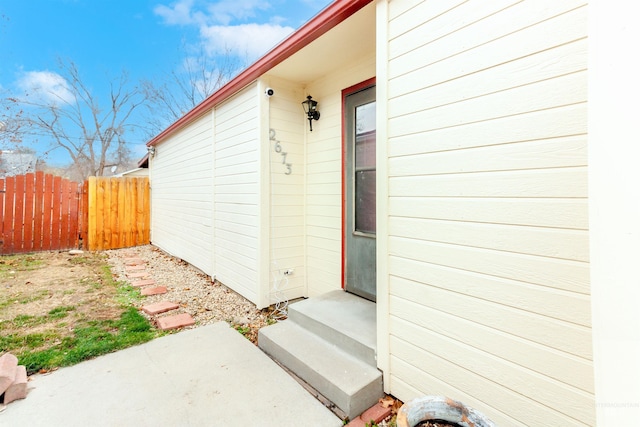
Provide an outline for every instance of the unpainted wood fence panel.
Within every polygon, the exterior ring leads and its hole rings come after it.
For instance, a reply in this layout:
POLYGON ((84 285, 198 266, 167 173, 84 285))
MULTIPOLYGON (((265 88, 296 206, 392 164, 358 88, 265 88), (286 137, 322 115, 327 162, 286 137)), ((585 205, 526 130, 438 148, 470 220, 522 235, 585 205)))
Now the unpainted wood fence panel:
POLYGON ((6 254, 75 248, 79 246, 79 229, 82 198, 78 183, 39 172, 0 179, 0 254, 6 254))
POLYGON ((87 207, 85 214, 86 222, 86 229, 82 233, 86 234, 87 250, 103 250, 129 247, 147 244, 150 242, 150 226, 149 181, 148 177, 124 177, 120 178, 102 177, 91 177, 86 181, 84 193, 87 207))

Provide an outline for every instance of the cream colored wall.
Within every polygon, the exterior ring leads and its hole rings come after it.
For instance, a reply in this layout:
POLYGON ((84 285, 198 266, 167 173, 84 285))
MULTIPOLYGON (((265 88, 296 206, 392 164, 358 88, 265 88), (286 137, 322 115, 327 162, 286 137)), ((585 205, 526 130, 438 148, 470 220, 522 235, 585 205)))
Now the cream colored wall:
POLYGON ((213 178, 212 173, 211 114, 205 114, 172 137, 157 146, 155 155, 151 159, 151 220, 151 239, 152 243, 173 255, 187 261, 208 274, 214 274, 211 268, 212 246, 212 188, 213 178))
POLYGON ((388 1, 388 26, 380 30, 388 34, 388 45, 380 47, 378 55, 387 74, 382 111, 387 111, 388 195, 388 236, 378 236, 389 246, 384 259, 379 259, 387 272, 379 297, 389 310, 388 343, 386 389, 403 401, 425 394, 443 394, 483 411, 500 426, 542 425, 546 426, 593 425, 595 421, 591 332, 587 198, 586 55, 586 7, 582 1, 506 1, 434 2, 388 1))
POLYGON ((214 245, 213 263, 216 278, 224 284, 253 302, 259 305, 260 291, 259 287, 260 281, 259 263, 260 255, 260 201, 259 160, 260 156, 259 143, 260 135, 258 97, 255 83, 215 108, 214 115, 213 137, 214 143, 213 160, 209 165, 214 171, 212 194, 214 199, 213 209, 214 223, 213 237, 214 245))
POLYGON ((342 257, 341 251, 342 215, 342 94, 342 90, 366 80, 375 77, 375 52, 370 52, 359 58, 355 58, 352 64, 326 76, 305 88, 304 96, 310 93, 317 102, 322 117, 313 123, 313 131, 309 132, 308 121, 305 126, 307 142, 306 161, 307 176, 306 181, 306 202, 307 272, 308 296, 312 297, 342 287, 341 273, 342 257))
POLYGON ((270 194, 269 221, 269 276, 269 302, 274 303, 306 296, 305 274, 304 195, 305 169, 305 154, 303 112, 301 104, 303 93, 299 85, 274 77, 266 76, 261 79, 264 87, 271 87, 276 92, 267 101, 268 114, 267 125, 271 131, 269 143, 269 190, 270 194), (289 270, 293 270, 292 274, 285 274, 289 270))
POLYGON ((639 141, 637 108, 634 101, 640 96, 640 84, 637 73, 637 58, 629 53, 626 47, 630 41, 640 39, 640 28, 631 3, 594 0, 589 3, 589 180, 591 263, 595 381, 597 409, 597 426, 627 425, 640 418, 640 311, 637 306, 640 299, 640 277, 638 273, 638 255, 640 248, 640 196, 636 186, 640 181, 640 170, 636 153, 639 141))

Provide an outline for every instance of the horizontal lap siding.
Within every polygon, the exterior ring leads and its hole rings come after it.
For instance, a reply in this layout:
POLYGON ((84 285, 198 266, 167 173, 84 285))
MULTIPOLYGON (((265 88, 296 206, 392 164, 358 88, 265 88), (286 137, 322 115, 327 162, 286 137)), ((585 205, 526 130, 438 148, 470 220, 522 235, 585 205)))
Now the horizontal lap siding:
POLYGON ((269 99, 269 128, 274 132, 269 142, 271 207, 270 205, 270 302, 275 303, 299 297, 306 296, 305 280, 304 193, 304 123, 302 113, 301 101, 304 97, 301 88, 286 81, 278 79, 270 79, 269 86, 275 90, 275 95, 269 99), (285 270, 294 270, 293 275, 286 275, 285 270), (279 148, 276 152, 276 140, 279 148))
POLYGON ((445 394, 484 411, 500 425, 594 425, 594 418, 587 211, 586 44, 586 8, 581 2, 531 1, 433 1, 389 2, 388 127, 389 252, 390 322, 390 392, 405 400, 424 394, 445 394))
POLYGON ((215 109, 214 136, 215 140, 214 153, 214 217, 214 240, 215 274, 217 279, 252 302, 257 303, 258 293, 258 270, 259 200, 259 178, 258 173, 259 147, 258 143, 259 129, 257 93, 255 83, 215 109))
POLYGON ((321 117, 319 121, 313 123, 313 132, 307 133, 306 223, 307 231, 307 271, 308 291, 310 297, 341 288, 342 284, 341 272, 342 264, 342 141, 342 90, 374 77, 375 73, 375 52, 370 52, 349 66, 343 68, 315 83, 306 90, 318 101, 321 117))
POLYGON ((210 114, 206 114, 186 127, 179 133, 156 147, 156 154, 152 159, 151 195, 152 221, 152 243, 173 255, 185 260, 208 274, 214 274, 211 270, 212 244, 212 190, 213 184, 212 167, 212 124, 210 114))

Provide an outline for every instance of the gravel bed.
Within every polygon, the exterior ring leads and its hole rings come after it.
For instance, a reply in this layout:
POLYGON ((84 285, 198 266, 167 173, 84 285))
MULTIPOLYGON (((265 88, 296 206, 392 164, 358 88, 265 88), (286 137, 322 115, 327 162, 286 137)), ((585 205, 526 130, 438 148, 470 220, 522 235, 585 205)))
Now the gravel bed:
POLYGON ((157 283, 153 286, 165 286, 168 293, 144 297, 142 305, 165 301, 172 302, 179 305, 178 309, 154 316, 144 315, 152 321, 157 318, 182 313, 189 313, 197 323, 192 328, 220 321, 226 321, 241 331, 248 338, 256 344, 258 329, 271 323, 269 309, 259 310, 251 302, 219 282, 212 282, 210 277, 186 262, 170 255, 158 248, 150 245, 106 251, 113 273, 117 280, 132 283, 125 273, 125 258, 134 255, 144 261, 150 277, 157 283))

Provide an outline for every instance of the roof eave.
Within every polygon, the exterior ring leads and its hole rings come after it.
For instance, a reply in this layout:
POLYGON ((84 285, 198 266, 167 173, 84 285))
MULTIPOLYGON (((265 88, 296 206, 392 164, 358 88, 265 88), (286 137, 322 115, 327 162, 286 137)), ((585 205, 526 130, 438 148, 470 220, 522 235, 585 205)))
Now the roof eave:
POLYGON ((178 130, 251 83, 262 75, 324 34, 357 12, 373 0, 336 0, 278 45, 234 78, 148 142, 146 146, 154 146, 173 134, 178 130))
POLYGON ((147 153, 143 158, 139 160, 137 164, 138 168, 146 168, 148 167, 149 157, 149 153, 147 153))

